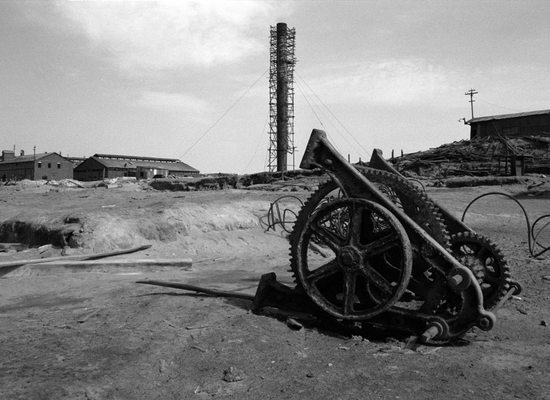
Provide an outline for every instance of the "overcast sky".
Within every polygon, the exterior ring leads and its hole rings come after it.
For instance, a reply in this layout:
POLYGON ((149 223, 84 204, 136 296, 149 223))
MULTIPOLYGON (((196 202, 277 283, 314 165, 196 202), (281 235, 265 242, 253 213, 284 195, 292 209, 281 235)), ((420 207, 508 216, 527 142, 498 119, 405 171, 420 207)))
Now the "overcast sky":
POLYGON ((295 120, 296 161, 298 165, 312 128, 324 129, 342 154, 369 160, 373 148, 381 148, 385 153, 418 151, 469 137, 469 128, 457 120, 471 115, 466 90, 476 88, 475 116, 549 109, 550 77, 550 2, 545 0, 501 1, 267 1, 144 1, 60 2, 0 0, 0 145, 5 149, 45 152, 58 152, 71 156, 92 156, 95 152, 177 158, 204 172, 255 172, 264 170, 267 162, 269 108, 268 103, 269 27, 281 21, 296 29, 295 120))

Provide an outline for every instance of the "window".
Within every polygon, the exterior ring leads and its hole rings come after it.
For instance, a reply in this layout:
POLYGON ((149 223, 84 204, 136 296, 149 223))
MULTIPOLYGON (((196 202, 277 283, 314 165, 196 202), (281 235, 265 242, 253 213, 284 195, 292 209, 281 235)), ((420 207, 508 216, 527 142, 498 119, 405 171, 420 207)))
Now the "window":
POLYGON ((48 163, 48 168, 51 168, 51 163, 48 163))
POLYGON ((60 169, 61 168, 61 164, 59 161, 57 164, 57 168, 60 169))
POLYGON ((42 162, 38 162, 37 166, 39 167, 37 168, 41 168, 42 166, 42 162))

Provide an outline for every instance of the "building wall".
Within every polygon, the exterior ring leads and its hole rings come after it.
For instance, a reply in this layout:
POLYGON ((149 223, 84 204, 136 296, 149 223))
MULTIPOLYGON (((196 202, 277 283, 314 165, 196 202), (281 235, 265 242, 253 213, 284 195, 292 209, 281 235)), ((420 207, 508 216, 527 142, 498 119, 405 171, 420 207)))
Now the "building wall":
POLYGON ((135 177, 136 175, 136 170, 134 169, 126 168, 122 168, 110 167, 106 169, 106 175, 105 177, 109 179, 121 177, 135 177))
POLYGON ((91 181, 121 177, 132 177, 136 176, 135 168, 126 168, 108 167, 93 158, 88 158, 80 164, 74 169, 74 178, 81 181, 91 181))
POLYGON ((87 181, 102 180, 107 175, 107 171, 105 166, 92 158, 88 158, 77 166, 74 170, 74 178, 81 181, 87 181))
POLYGON ((35 162, 35 167, 34 174, 36 180, 42 179, 49 180, 73 179, 73 164, 68 160, 55 153, 52 153, 43 157, 35 162))
POLYGON ((50 180, 58 180, 62 179, 73 178, 73 167, 72 163, 54 152, 35 161, 34 160, 21 162, 17 162, 17 158, 12 162, 5 164, 0 164, 0 180, 12 180, 10 179, 20 180, 24 179, 37 180, 43 179, 50 180))
POLYGON ((478 138, 490 136, 497 136, 516 137, 534 135, 538 135, 546 133, 550 136, 550 115, 546 114, 541 115, 537 115, 513 118, 477 122, 471 124, 471 138, 478 138))
POLYGON ((180 171, 175 171, 171 170, 170 172, 169 170, 169 175, 172 175, 176 177, 186 177, 196 175, 200 173, 198 172, 180 171))
POLYGON ((136 172, 136 178, 139 179, 150 179, 154 177, 155 176, 161 175, 165 177, 167 177, 169 173, 168 169, 156 168, 144 167, 138 166, 136 172))
POLYGON ((31 160, 30 162, 12 163, 4 164, 0 164, 0 180, 3 181, 11 180, 34 179, 34 168, 33 163, 31 160))

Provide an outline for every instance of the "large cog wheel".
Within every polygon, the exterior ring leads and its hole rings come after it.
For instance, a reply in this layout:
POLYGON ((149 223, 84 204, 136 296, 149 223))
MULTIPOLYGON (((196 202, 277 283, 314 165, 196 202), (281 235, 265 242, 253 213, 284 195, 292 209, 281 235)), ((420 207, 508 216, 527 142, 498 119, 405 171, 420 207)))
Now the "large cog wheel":
POLYGON ((494 243, 484 236, 471 232, 462 232, 451 236, 451 253, 460 263, 469 268, 477 279, 482 291, 484 300, 483 304, 485 309, 489 310, 494 307, 510 288, 511 280, 511 274, 502 253, 494 243))
MULTIPOLYGON (((371 168, 359 166, 357 168, 365 177, 378 186, 379 190, 400 208, 414 221, 419 225, 443 247, 449 250, 450 238, 439 210, 435 203, 427 197, 425 193, 405 179, 393 173, 371 168)), ((308 218, 314 211, 325 203, 343 197, 336 182, 330 180, 322 184, 318 188, 305 203, 299 213, 293 230, 289 237, 291 248, 291 271, 296 282, 296 264, 294 260, 296 255, 296 236, 298 232, 304 229, 308 218)))
POLYGON ((387 310, 399 300, 405 291, 411 275, 412 265, 412 249, 407 233, 397 218, 387 209, 375 202, 364 199, 349 198, 336 200, 325 204, 317 209, 308 219, 304 229, 297 233, 294 260, 296 276, 301 286, 311 299, 323 310, 336 318, 352 321, 366 320, 387 310), (312 241, 326 246, 332 257, 320 257, 308 250, 312 241))

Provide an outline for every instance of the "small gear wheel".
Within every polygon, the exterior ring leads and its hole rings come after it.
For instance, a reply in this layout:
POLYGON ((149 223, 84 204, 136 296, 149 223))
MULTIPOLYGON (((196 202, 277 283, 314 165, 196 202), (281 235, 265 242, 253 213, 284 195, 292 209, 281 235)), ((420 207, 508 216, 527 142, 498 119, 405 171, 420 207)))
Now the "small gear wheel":
POLYGON ((476 233, 470 232, 462 232, 457 234, 452 235, 450 240, 451 246, 451 252, 456 259, 462 264, 470 269, 476 278, 482 290, 484 301, 484 309, 489 310, 495 306, 504 295, 508 292, 511 282, 511 274, 502 253, 495 244, 485 237, 476 233))

